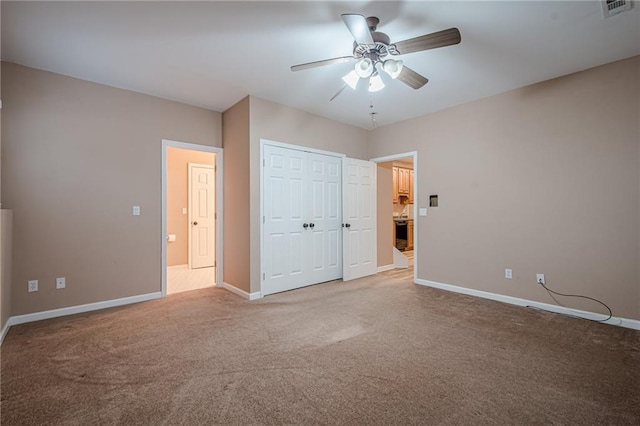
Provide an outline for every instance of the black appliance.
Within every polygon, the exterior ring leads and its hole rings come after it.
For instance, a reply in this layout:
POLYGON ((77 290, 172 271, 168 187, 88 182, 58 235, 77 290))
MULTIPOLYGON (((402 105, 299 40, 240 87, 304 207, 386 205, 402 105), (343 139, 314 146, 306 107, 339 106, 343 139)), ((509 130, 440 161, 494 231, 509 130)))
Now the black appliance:
POLYGON ((403 251, 407 248, 408 238, 408 222, 405 220, 395 220, 395 228, 396 234, 395 245, 398 250, 403 251))

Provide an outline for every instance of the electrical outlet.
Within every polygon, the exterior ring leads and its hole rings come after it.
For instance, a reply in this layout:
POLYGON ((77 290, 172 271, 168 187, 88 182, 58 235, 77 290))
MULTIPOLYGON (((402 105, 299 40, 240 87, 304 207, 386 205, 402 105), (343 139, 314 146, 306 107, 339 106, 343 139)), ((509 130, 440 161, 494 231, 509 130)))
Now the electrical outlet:
POLYGON ((542 285, 546 284, 545 279, 545 275, 543 274, 536 274, 536 281, 538 284, 542 284, 542 285))
POLYGON ((508 279, 512 279, 512 269, 505 269, 505 278, 508 279))
POLYGON ((135 216, 139 216, 141 213, 141 211, 140 206, 133 206, 132 210, 132 214, 135 216))
POLYGON ((59 277, 61 278, 56 278, 56 289, 62 289, 66 288, 66 278, 64 277, 59 277))
POLYGON ((28 292, 37 292, 38 290, 38 280, 29 280, 28 283, 28 292))

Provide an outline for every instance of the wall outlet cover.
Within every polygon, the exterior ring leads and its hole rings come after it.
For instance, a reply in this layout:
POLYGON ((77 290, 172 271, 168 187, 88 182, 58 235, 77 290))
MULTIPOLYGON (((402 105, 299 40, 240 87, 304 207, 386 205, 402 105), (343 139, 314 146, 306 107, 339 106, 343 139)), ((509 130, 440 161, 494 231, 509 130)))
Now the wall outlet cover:
POLYGON ((28 283, 28 292, 37 292, 38 290, 38 280, 29 280, 28 283))
POLYGON ((536 282, 539 284, 546 284, 545 277, 545 275, 543 274, 536 274, 536 282))
POLYGON ((508 279, 512 279, 512 269, 505 269, 505 278, 508 279))
POLYGON ((56 278, 56 289, 62 289, 66 288, 66 278, 64 277, 59 277, 61 278, 56 278))

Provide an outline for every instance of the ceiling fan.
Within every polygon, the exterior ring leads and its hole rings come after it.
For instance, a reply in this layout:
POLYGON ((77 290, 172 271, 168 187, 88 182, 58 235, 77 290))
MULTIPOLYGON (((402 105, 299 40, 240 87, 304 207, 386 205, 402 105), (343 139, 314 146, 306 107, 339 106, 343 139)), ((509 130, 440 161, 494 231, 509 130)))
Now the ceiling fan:
POLYGON ((369 91, 374 92, 386 87, 380 75, 380 71, 387 73, 392 79, 396 79, 415 89, 419 89, 427 83, 428 79, 404 65, 402 60, 388 59, 388 55, 395 56, 458 44, 461 40, 460 32, 456 27, 398 42, 392 44, 388 35, 375 31, 380 20, 376 17, 366 17, 358 14, 341 14, 342 19, 355 40, 352 55, 323 60, 291 66, 291 71, 299 71, 322 66, 353 61, 357 61, 352 71, 343 77, 344 84, 340 89, 330 100, 334 99, 348 86, 355 89, 360 79, 369 79, 369 91))

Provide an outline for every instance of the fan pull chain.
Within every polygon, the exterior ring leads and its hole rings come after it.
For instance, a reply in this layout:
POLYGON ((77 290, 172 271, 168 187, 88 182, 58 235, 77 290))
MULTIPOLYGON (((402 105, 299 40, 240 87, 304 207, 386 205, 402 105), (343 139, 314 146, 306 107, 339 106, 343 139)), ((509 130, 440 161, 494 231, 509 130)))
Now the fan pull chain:
POLYGON ((371 101, 370 104, 370 112, 369 114, 371 118, 372 126, 374 128, 378 127, 377 126, 376 119, 376 115, 379 114, 372 109, 374 108, 373 101, 371 101))

